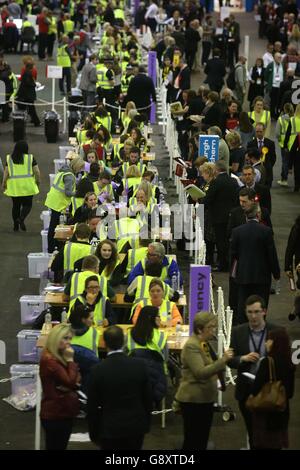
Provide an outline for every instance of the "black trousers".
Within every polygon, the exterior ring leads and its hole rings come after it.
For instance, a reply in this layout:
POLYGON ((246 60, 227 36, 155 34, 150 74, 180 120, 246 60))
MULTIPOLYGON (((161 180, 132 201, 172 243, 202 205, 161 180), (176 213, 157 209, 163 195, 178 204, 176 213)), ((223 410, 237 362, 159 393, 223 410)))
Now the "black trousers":
POLYGON ((52 57, 53 56, 54 42, 55 44, 56 35, 54 32, 53 34, 49 34, 47 37, 47 53, 48 57, 52 57))
POLYGON ((192 72, 192 70, 194 63, 195 57, 197 50, 189 50, 187 51, 186 52, 186 61, 189 68, 192 72))
POLYGON ((141 450, 143 445, 144 437, 144 435, 140 435, 142 436, 137 436, 127 437, 112 439, 101 439, 100 443, 102 451, 103 450, 141 450))
MULTIPOLYGON (((37 114, 35 106, 33 102, 28 102, 28 104, 26 105, 22 104, 18 104, 18 108, 21 110, 26 110, 30 117, 32 122, 35 124, 33 125, 38 125, 40 124, 40 120, 37 114)), ((20 101, 23 101, 22 97, 21 99, 20 97, 20 101)))
POLYGON ((59 225, 59 218, 61 213, 53 210, 51 210, 51 215, 47 238, 48 240, 48 252, 51 253, 54 251, 56 244, 54 237, 55 231, 56 226, 59 225))
POLYGON ((248 435, 250 448, 253 449, 253 432, 252 419, 252 415, 250 411, 246 408, 245 404, 246 400, 242 401, 239 401, 239 408, 244 420, 246 427, 248 435))
POLYGON ((193 451, 198 450, 206 450, 211 426, 213 418, 213 403, 181 403, 184 429, 184 441, 182 450, 189 450, 193 451))
POLYGON ((48 34, 46 33, 39 33, 38 38, 38 56, 40 59, 44 59, 45 57, 45 53, 47 45, 48 39, 48 34))
POLYGON ((43 420, 42 418, 41 422, 45 432, 45 440, 46 450, 64 450, 67 448, 68 442, 72 431, 73 419, 53 420, 43 420))
POLYGON ((277 118, 279 114, 279 108, 278 110, 279 104, 279 94, 280 88, 272 87, 270 94, 271 104, 270 102, 270 107, 271 117, 273 118, 277 118))
POLYGON ((227 224, 219 223, 221 224, 213 224, 213 228, 215 233, 217 250, 218 258, 218 264, 220 269, 224 271, 228 270, 228 258, 229 246, 228 239, 226 234, 227 228, 227 224))
POLYGON ((294 160, 294 179, 295 189, 298 190, 300 189, 300 154, 298 151, 295 159, 294 160))
POLYGON ((251 295, 255 294, 261 296, 265 301, 267 307, 268 305, 271 285, 270 282, 265 284, 246 284, 244 285, 238 284, 238 324, 240 324, 248 322, 245 312, 245 303, 247 298, 251 295))
POLYGON ((202 44, 202 60, 201 58, 202 65, 206 64, 209 58, 211 50, 212 45, 211 42, 205 41, 203 41, 202 44))
POLYGON ((24 221, 30 212, 32 207, 32 204, 33 196, 24 196, 22 197, 12 197, 13 206, 12 209, 12 217, 14 222, 16 222, 20 220, 24 221))
POLYGON ((63 67, 63 76, 60 80, 59 78, 59 88, 62 93, 66 92, 65 91, 64 86, 64 81, 66 80, 67 93, 70 93, 71 91, 71 67, 63 67))

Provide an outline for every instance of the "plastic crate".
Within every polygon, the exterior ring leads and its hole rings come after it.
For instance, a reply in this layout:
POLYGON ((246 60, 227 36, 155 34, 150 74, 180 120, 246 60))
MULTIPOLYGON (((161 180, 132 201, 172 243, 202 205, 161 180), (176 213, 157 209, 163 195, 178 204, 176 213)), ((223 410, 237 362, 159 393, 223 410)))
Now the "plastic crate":
POLYGON ((17 334, 18 342, 18 361, 20 362, 39 363, 39 354, 37 346, 37 341, 42 331, 36 330, 22 330, 17 334))
POLYGON ((74 151, 74 147, 72 146, 59 146, 59 159, 64 161, 68 152, 70 151, 74 151))
POLYGON ((48 272, 48 266, 50 258, 52 255, 48 253, 30 253, 27 255, 28 261, 28 266, 29 278, 40 278, 40 276, 46 272, 48 272))
POLYGON ((48 253, 48 230, 43 230, 41 231, 42 243, 42 249, 43 253, 48 253))
POLYGON ((66 161, 64 160, 58 159, 54 159, 54 163, 55 173, 56 175, 58 172, 61 168, 61 167, 66 165, 66 161))
POLYGON ((51 212, 50 210, 46 210, 41 212, 40 218, 43 222, 43 228, 44 230, 48 230, 50 223, 51 216, 51 212))
POLYGON ((11 383, 12 394, 15 395, 22 394, 22 389, 26 390, 26 392, 33 391, 36 387, 37 376, 38 370, 38 366, 34 364, 15 364, 10 367, 10 372, 12 380, 11 383))
POLYGON ((50 189, 53 184, 54 180, 56 176, 56 174, 49 174, 50 185, 50 189))
POLYGON ((45 296, 41 295, 25 295, 19 298, 21 314, 21 324, 23 325, 32 324, 33 322, 40 314, 45 308, 45 296))

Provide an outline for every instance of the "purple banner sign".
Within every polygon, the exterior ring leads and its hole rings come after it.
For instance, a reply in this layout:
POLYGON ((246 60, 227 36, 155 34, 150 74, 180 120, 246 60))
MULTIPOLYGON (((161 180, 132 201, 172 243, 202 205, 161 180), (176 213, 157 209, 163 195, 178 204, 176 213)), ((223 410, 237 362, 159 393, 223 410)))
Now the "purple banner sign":
POLYGON ((190 296, 189 319, 189 334, 192 335, 193 331, 193 321, 196 314, 201 311, 210 311, 210 282, 211 266, 202 265, 198 265, 192 264, 190 267, 190 296))
MULTIPOLYGON (((157 77, 156 62, 156 58, 157 56, 155 51, 152 51, 148 53, 148 75, 152 80, 154 84, 155 87, 156 85, 157 77)), ((150 123, 153 124, 156 122, 156 107, 154 102, 152 102, 150 113, 150 123)))

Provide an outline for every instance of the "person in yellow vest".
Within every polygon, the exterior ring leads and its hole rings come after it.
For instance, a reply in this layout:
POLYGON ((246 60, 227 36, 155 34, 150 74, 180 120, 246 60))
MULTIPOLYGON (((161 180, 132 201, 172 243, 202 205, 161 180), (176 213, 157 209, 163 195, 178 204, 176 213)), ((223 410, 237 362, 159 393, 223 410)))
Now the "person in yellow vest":
POLYGON ((119 261, 118 256, 117 248, 115 243, 110 240, 106 239, 101 241, 96 248, 95 255, 100 261, 99 268, 99 273, 106 278, 111 286, 116 286, 120 285, 124 278, 125 272, 126 263, 125 256, 123 262, 119 261))
POLYGON ((294 166, 294 192, 298 192, 300 188, 300 146, 299 142, 300 126, 300 103, 296 107, 294 115, 290 119, 284 143, 284 147, 288 148, 289 154, 289 171, 293 171, 292 170, 294 166))
POLYGON ((122 133, 125 133, 126 135, 127 129, 127 128, 131 120, 131 119, 129 116, 129 111, 134 110, 137 112, 135 103, 132 101, 128 101, 126 105, 125 109, 121 114, 121 120, 123 129, 122 133))
POLYGON ((73 21, 71 19, 69 14, 65 14, 65 18, 63 22, 64 32, 65 35, 68 35, 69 33, 73 33, 74 31, 75 26, 73 21))
POLYGON ((57 35, 57 22, 56 18, 51 10, 49 10, 47 16, 49 20, 48 34, 47 41, 47 52, 48 60, 52 60, 53 56, 53 53, 54 45, 57 35))
POLYGON ((123 8, 122 10, 120 3, 122 2, 117 1, 114 10, 114 16, 116 21, 115 23, 120 26, 122 26, 124 25, 125 17, 125 12, 123 8))
POLYGON ((143 173, 143 175, 142 180, 149 181, 147 182, 151 183, 152 191, 152 196, 158 203, 160 200, 160 190, 157 185, 154 184, 155 174, 153 171, 147 170, 143 173))
MULTIPOLYGON (((130 302, 134 303, 134 306, 145 299, 149 299, 150 297, 149 287, 152 280, 158 277, 159 271, 156 265, 150 265, 146 267, 145 274, 142 276, 137 276, 128 287, 124 298, 126 302, 130 302)), ((179 297, 178 293, 172 289, 165 283, 163 283, 163 298, 167 300, 177 301, 179 297)), ((133 307, 132 312, 133 313, 135 307, 133 307)))
POLYGON ((148 247, 150 240, 145 239, 141 239, 139 243, 140 244, 139 248, 129 249, 127 253, 127 260, 126 258, 127 264, 126 270, 127 276, 137 264, 145 258, 147 257, 148 247))
MULTIPOLYGON (((128 201, 130 199, 129 198, 133 196, 134 193, 138 187, 141 183, 142 179, 140 171, 137 166, 133 164, 134 165, 130 165, 126 171, 125 175, 116 191, 116 192, 119 197, 122 196, 126 197, 128 201)), ((114 179, 119 182, 119 179, 116 174, 114 179)))
POLYGON ((271 127, 271 116, 270 111, 264 109, 264 100, 262 97, 258 96, 254 99, 253 104, 253 111, 248 111, 248 115, 253 122, 253 126, 254 128, 257 123, 263 123, 265 127, 266 131, 265 132, 265 137, 270 137, 271 127))
POLYGON ((138 221, 134 218, 128 217, 126 211, 126 215, 122 214, 118 217, 120 218, 114 222, 112 229, 108 228, 108 237, 113 240, 115 240, 117 244, 117 248, 119 253, 126 253, 129 248, 137 248, 139 245, 140 225, 138 221))
POLYGON ((79 157, 72 160, 69 165, 64 165, 57 174, 54 180, 53 184, 48 193, 45 202, 45 206, 51 209, 51 217, 48 232, 48 252, 52 253, 55 247, 54 235, 56 226, 59 224, 59 220, 61 213, 65 211, 70 204, 72 196, 75 196, 76 192, 76 182, 75 175, 84 169, 85 162, 79 157))
POLYGON ((12 154, 7 156, 2 185, 2 189, 5 195, 11 197, 13 205, 12 212, 13 224, 13 230, 18 231, 20 226, 22 231, 26 231, 26 227, 24 221, 31 211, 33 196, 39 193, 40 177, 39 167, 33 155, 28 153, 28 145, 26 141, 18 141, 15 145, 12 154))
POLYGON ((73 224, 87 222, 90 212, 98 207, 98 201, 97 196, 95 192, 89 192, 85 193, 84 197, 80 197, 84 194, 79 192, 77 187, 77 191, 74 197, 71 198, 72 209, 72 213, 73 217, 72 222, 73 224))
POLYGON ((115 316, 109 299, 102 295, 98 278, 95 274, 86 279, 85 284, 85 289, 82 295, 77 298, 74 304, 74 308, 81 304, 93 310, 94 314, 94 324, 98 326, 106 326, 110 325, 115 324, 115 316))
POLYGON ((167 333, 159 329, 160 325, 160 320, 158 308, 151 306, 147 306, 142 308, 136 324, 133 328, 128 330, 127 341, 127 351, 130 356, 138 358, 146 363, 149 373, 149 377, 152 389, 153 402, 157 406, 165 396, 167 391, 167 382, 166 378, 167 372, 166 363, 168 356, 167 337, 167 333))
POLYGON ((132 323, 136 324, 138 318, 143 307, 148 306, 153 306, 159 308, 159 314, 162 326, 170 326, 175 327, 178 323, 181 324, 183 323, 182 317, 175 303, 165 298, 165 291, 163 283, 159 278, 155 278, 150 281, 149 290, 150 298, 144 299, 137 304, 134 310, 132 318, 132 323), (169 315, 171 320, 170 325, 168 325, 168 319, 169 315))
POLYGON ((94 191, 96 193, 98 200, 101 204, 113 202, 115 198, 113 188, 111 182, 111 176, 109 173, 103 172, 99 174, 99 177, 97 181, 93 183, 94 191))
POLYGON ((141 176, 143 175, 144 171, 146 171, 146 166, 140 158, 140 149, 136 146, 134 146, 130 148, 128 160, 123 162, 121 166, 116 175, 116 180, 123 178, 124 178, 130 166, 135 165, 137 166, 141 176))
POLYGON ((125 162, 129 160, 129 156, 131 148, 135 145, 132 139, 127 137, 127 135, 121 135, 120 140, 120 144, 116 144, 113 149, 113 157, 112 166, 114 167, 118 166, 123 162, 125 162))
POLYGON ((94 320, 94 313, 92 309, 85 307, 82 303, 75 308, 72 309, 69 319, 73 333, 71 344, 74 351, 74 361, 78 364, 81 376, 81 383, 80 388, 85 394, 87 391, 87 387, 91 368, 95 365, 99 363, 98 352, 99 339, 100 335, 98 330, 93 326, 94 320))
POLYGON ((276 126, 275 134, 281 151, 282 166, 281 171, 281 180, 276 182, 281 186, 288 186, 288 183, 289 157, 287 148, 284 148, 284 144, 285 138, 290 120, 294 113, 294 106, 290 103, 285 103, 284 105, 282 114, 279 117, 276 126))
POLYGON ((20 52, 23 53, 23 46, 25 42, 28 46, 28 52, 34 53, 34 45, 36 40, 36 36, 34 27, 27 17, 25 17, 22 24, 21 37, 20 52))
POLYGON ((71 92, 71 65, 72 67, 71 58, 71 52, 69 48, 69 39, 67 35, 63 35, 57 49, 57 65, 62 67, 63 73, 63 77, 59 81, 59 87, 61 94, 65 95, 64 82, 66 79, 66 85, 67 93, 70 94, 71 92))
POLYGON ((123 73, 121 80, 121 90, 123 95, 126 95, 128 90, 129 85, 131 80, 134 76, 133 71, 133 67, 126 62, 126 66, 125 73, 123 73))
POLYGON ((112 132, 111 131, 112 120, 110 114, 105 107, 101 104, 102 105, 99 105, 95 112, 94 111, 93 118, 96 131, 100 126, 104 126, 108 131, 108 132, 112 132))
POLYGON ((97 76, 98 80, 96 85, 97 87, 97 91, 100 101, 103 101, 104 98, 107 104, 113 105, 115 101, 115 95, 114 90, 115 84, 113 66, 113 59, 106 57, 103 60, 104 64, 100 69, 100 63, 97 72, 97 76))

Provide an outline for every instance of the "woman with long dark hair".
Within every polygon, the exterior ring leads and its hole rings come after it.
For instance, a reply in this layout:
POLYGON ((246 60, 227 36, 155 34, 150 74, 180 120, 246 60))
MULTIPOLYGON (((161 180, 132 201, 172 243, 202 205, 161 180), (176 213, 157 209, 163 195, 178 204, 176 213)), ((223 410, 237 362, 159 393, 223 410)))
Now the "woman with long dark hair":
POLYGON ((28 145, 26 141, 20 141, 15 144, 14 150, 11 155, 7 155, 2 186, 5 195, 10 196, 13 202, 12 213, 13 222, 14 222, 13 230, 18 231, 20 226, 22 231, 26 231, 26 227, 24 222, 31 210, 32 206, 32 200, 34 195, 39 193, 40 175, 39 169, 37 163, 32 154, 28 154, 28 145))
POLYGON ((21 83, 16 96, 18 101, 21 102, 17 107, 22 110, 27 110, 35 127, 39 127, 41 125, 40 120, 36 112, 34 102, 36 99, 36 83, 33 77, 33 72, 34 68, 33 63, 27 63, 25 66, 25 70, 21 79, 21 83))
POLYGON ((103 276, 110 281, 110 285, 115 286, 120 284, 125 274, 126 266, 125 257, 123 262, 118 261, 118 254, 116 245, 110 240, 107 239, 100 242, 97 247, 95 253, 100 262, 99 267, 99 274, 103 276))
POLYGON ((253 443, 255 449, 267 449, 278 450, 289 447, 288 434, 289 412, 289 401, 292 397, 294 392, 294 379, 295 367, 292 362, 291 357, 291 350, 289 337, 285 329, 280 328, 269 331, 266 343, 267 356, 261 360, 255 379, 253 386, 252 393, 255 397, 259 393, 264 385, 270 380, 269 369, 269 358, 273 359, 275 368, 276 380, 280 380, 285 387, 287 402, 285 410, 277 412, 253 412, 252 416, 253 422, 253 443))

